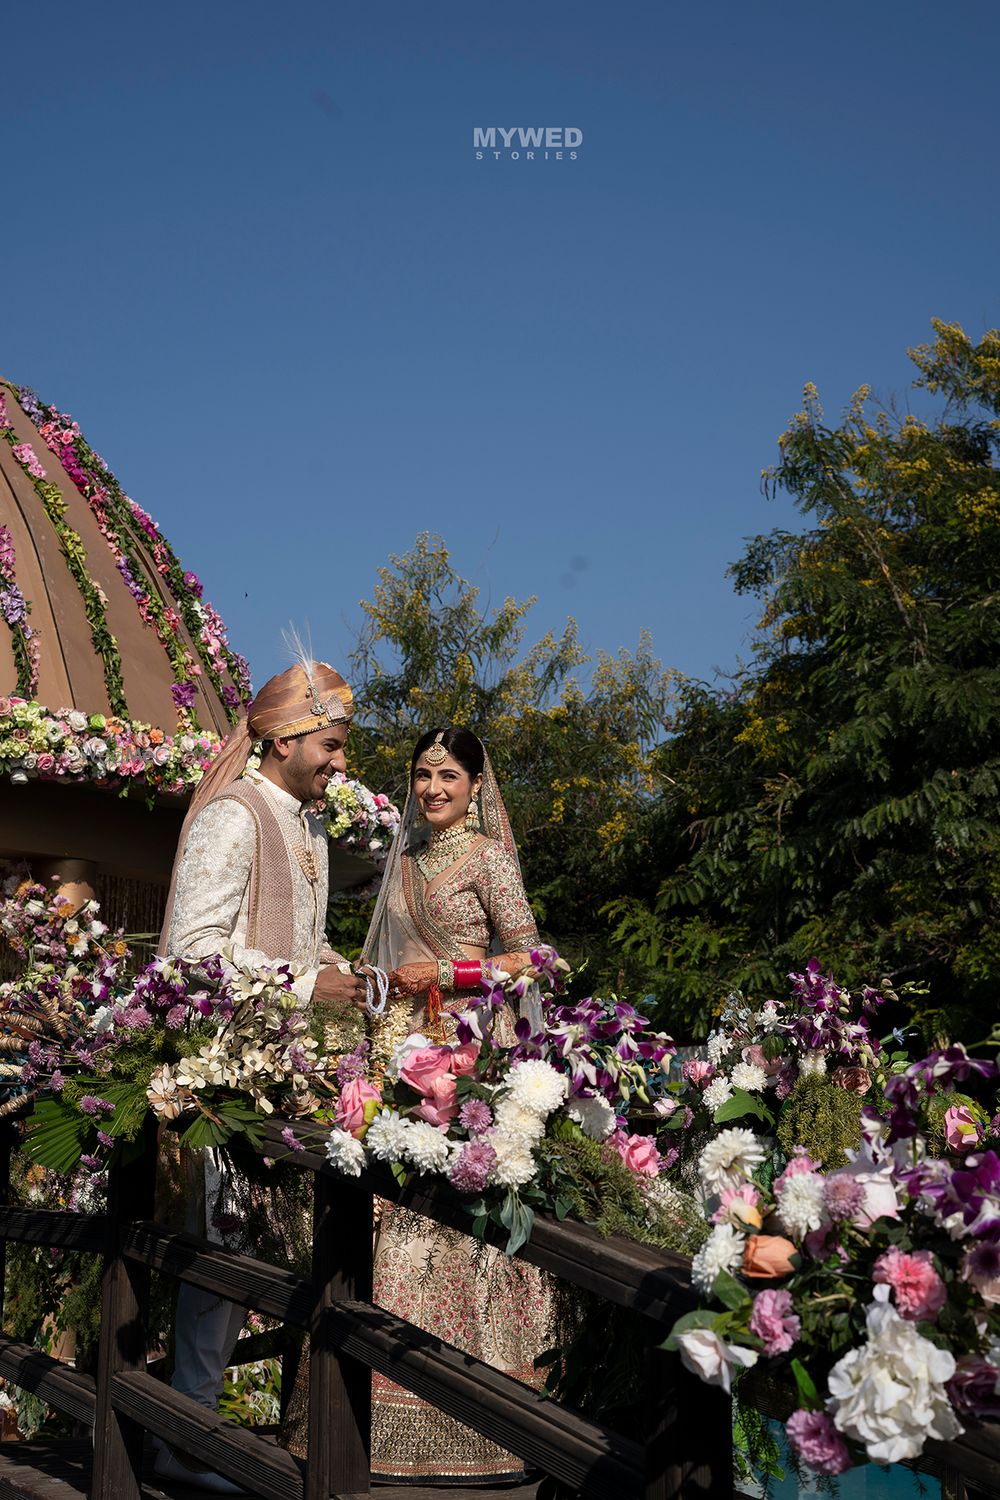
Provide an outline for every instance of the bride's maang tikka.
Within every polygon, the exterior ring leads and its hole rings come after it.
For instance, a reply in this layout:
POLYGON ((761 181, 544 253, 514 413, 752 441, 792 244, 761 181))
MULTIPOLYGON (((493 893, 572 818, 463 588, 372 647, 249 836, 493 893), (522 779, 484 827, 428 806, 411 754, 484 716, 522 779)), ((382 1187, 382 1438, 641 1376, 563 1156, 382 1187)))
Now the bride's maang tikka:
POLYGON ((448 757, 448 752, 443 743, 443 731, 441 731, 423 753, 422 757, 428 765, 437 766, 443 763, 448 757))

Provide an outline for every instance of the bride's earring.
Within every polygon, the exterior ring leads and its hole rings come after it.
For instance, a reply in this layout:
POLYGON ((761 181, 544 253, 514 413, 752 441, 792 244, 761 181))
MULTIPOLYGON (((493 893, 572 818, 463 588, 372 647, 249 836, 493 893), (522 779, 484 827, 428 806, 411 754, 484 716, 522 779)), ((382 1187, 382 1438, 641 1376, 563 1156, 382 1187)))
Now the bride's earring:
POLYGON ((479 831, 481 825, 479 811, 476 794, 473 794, 466 814, 465 825, 468 830, 474 832, 479 831))

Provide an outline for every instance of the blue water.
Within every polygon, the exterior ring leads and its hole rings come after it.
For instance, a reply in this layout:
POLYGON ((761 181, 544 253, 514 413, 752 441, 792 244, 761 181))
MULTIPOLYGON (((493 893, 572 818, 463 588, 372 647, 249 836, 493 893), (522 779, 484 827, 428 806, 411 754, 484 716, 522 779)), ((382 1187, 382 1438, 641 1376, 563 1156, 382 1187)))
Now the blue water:
MULTIPOLYGON (((792 1476, 783 1457, 781 1461, 788 1477, 780 1481, 772 1481, 768 1500, 809 1500, 813 1497, 822 1497, 826 1500, 940 1500, 940 1481, 927 1475, 919 1475, 901 1465, 892 1465, 886 1468, 873 1464, 853 1469, 833 1480, 805 1479, 798 1481, 792 1476)), ((786 1452, 780 1424, 770 1424, 784 1456, 786 1452)), ((742 1484, 738 1488, 751 1497, 755 1492, 752 1486, 742 1484)))

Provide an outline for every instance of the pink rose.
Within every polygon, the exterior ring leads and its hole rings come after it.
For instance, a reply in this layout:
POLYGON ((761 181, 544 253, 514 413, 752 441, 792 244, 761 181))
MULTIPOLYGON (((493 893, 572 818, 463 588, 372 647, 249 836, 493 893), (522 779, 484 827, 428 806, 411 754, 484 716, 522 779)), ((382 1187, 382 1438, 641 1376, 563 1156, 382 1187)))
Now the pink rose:
POLYGON ((342 1129, 359 1139, 365 1127, 365 1104, 373 1100, 381 1103, 381 1095, 378 1089, 361 1077, 347 1083, 341 1091, 335 1110, 336 1123, 342 1129))
POLYGON ((795 1313, 791 1294, 786 1290, 775 1290, 767 1289, 758 1293, 754 1299, 750 1322, 750 1331, 764 1342, 764 1356, 771 1357, 787 1352, 798 1338, 801 1330, 800 1319, 795 1313))
POLYGON ((681 1072, 684 1079, 696 1086, 702 1086, 709 1080, 714 1073, 715 1069, 709 1062, 699 1059, 689 1059, 683 1063, 681 1072))
POLYGON ((833 1085, 846 1091, 864 1095, 871 1086, 871 1075, 865 1068, 858 1066, 842 1066, 835 1069, 830 1077, 833 1085))
POLYGON ((979 1126, 974 1116, 967 1106, 951 1106, 945 1113, 944 1118, 945 1136, 948 1147, 955 1152, 964 1152, 975 1148, 979 1139, 979 1126))
POLYGON ((451 1060, 450 1065, 452 1073, 458 1076, 470 1075, 474 1071, 479 1055, 479 1047, 475 1042, 454 1047, 451 1051, 451 1060))
POLYGON ((744 1049, 743 1057, 746 1062, 762 1068, 769 1078, 776 1076, 781 1070, 784 1064, 784 1059, 780 1057, 768 1059, 761 1044, 754 1044, 744 1049))
POLYGON ((434 1079, 450 1073, 451 1050, 448 1046, 431 1046, 418 1048, 410 1052, 400 1069, 400 1080, 420 1094, 427 1094, 434 1079))
POLYGON ((872 1279, 877 1283, 886 1283, 892 1288, 897 1311, 902 1318, 913 1321, 933 1320, 947 1301, 946 1287, 934 1266, 933 1257, 929 1251, 920 1250, 908 1253, 892 1247, 876 1260, 872 1279))
POLYGON ((53 754, 49 752, 43 752, 38 755, 37 764, 37 769, 42 773, 51 772, 55 765, 55 758, 53 754))
POLYGON ((851 1458, 845 1442, 828 1414, 822 1411, 810 1412, 800 1408, 792 1414, 786 1425, 786 1432, 792 1449, 802 1461, 816 1472, 824 1474, 838 1474, 851 1467, 851 1458))
POLYGON ((422 1103, 412 1112, 418 1117, 434 1125, 444 1129, 457 1113, 457 1078, 451 1074, 444 1074, 434 1078, 426 1090, 422 1103))
POLYGON ((658 1176, 661 1168, 661 1157, 651 1136, 629 1135, 619 1129, 609 1138, 609 1142, 614 1145, 626 1167, 635 1174, 652 1177, 658 1176))

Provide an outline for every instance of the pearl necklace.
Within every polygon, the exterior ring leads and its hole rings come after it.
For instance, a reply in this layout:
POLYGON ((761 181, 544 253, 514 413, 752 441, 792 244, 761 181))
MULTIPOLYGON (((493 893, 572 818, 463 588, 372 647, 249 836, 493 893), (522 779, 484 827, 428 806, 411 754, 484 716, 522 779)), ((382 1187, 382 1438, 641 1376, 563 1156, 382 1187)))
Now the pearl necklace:
POLYGON ((433 830, 429 842, 415 856, 417 865, 427 882, 432 881, 436 876, 456 862, 473 847, 478 835, 476 831, 468 828, 462 822, 439 832, 433 830))

